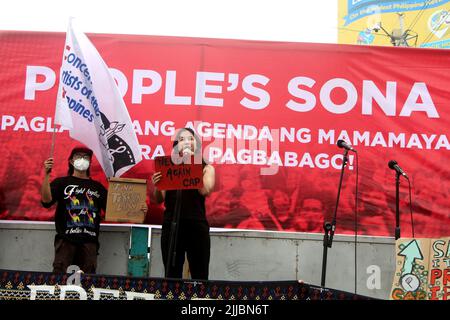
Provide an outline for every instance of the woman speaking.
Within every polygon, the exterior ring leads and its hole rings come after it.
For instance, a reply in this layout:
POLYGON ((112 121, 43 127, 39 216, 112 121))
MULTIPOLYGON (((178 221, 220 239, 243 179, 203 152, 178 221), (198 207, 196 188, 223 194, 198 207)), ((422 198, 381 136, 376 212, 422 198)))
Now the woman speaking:
POLYGON ((205 162, 201 156, 202 150, 201 141, 191 128, 183 128, 178 131, 173 146, 173 152, 180 157, 194 156, 195 160, 199 155, 202 160, 203 176, 203 187, 199 189, 175 190, 159 190, 157 186, 162 177, 161 172, 155 172, 152 176, 152 182, 154 186, 154 197, 157 203, 164 203, 165 207, 161 239, 161 245, 163 261, 166 272, 165 276, 169 278, 182 278, 184 259, 186 253, 192 279, 208 280, 209 272, 210 250, 210 242, 209 225, 206 218, 205 199, 213 190, 215 183, 215 172, 213 167, 205 162), (177 224, 176 242, 174 243, 176 255, 172 259, 169 267, 167 264, 169 259, 170 242, 173 235, 171 234, 174 230, 171 228, 176 206, 177 193, 181 202, 179 220, 177 224))

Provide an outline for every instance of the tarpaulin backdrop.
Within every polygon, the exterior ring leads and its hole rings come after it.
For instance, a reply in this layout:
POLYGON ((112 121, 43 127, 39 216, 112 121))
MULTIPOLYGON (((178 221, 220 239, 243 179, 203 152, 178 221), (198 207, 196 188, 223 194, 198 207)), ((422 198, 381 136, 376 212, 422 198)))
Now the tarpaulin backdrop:
MULTIPOLYGON (((396 48, 322 44, 94 34, 88 35, 112 71, 127 106, 142 148, 144 160, 123 176, 149 179, 154 170, 153 157, 170 153, 173 135, 179 127, 193 126, 203 140, 204 158, 216 167, 216 191, 207 199, 207 216, 212 227, 322 232, 322 221, 331 220, 334 210, 343 151, 336 146, 337 139, 343 139, 358 151, 358 160, 352 151, 345 172, 337 219, 336 233, 353 233, 354 223, 356 169, 359 164, 358 233, 369 235, 393 236, 395 224, 395 172, 388 168, 388 160, 396 160, 411 178, 415 232, 420 237, 449 235, 449 140, 449 83, 446 76, 450 67, 450 56, 446 50, 396 48)), ((2 163, 0 167, 0 219, 51 220, 54 212, 39 207, 39 189, 43 173, 42 163, 49 155, 59 72, 65 37, 64 33, 0 32, 0 138, 2 149, 2 163)), ((69 151, 75 144, 64 130, 57 133, 53 177, 66 174, 69 151)), ((401 236, 411 235, 408 183, 402 178, 400 188, 401 236)), ((161 224, 163 207, 152 204, 146 223, 161 224)), ((107 184, 98 162, 93 162, 93 177, 107 184)))

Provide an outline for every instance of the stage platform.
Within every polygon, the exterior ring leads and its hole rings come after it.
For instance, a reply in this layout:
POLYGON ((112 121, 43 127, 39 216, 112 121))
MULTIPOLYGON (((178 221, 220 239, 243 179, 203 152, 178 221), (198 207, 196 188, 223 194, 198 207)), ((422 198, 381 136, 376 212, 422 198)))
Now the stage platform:
MULTIPOLYGON (((322 260, 322 235, 306 233, 211 229, 211 249, 210 280, 216 283, 228 282, 237 284, 270 283, 297 287, 296 281, 301 279, 311 288, 320 288, 322 260)), ((97 273, 108 279, 112 278, 135 277, 146 279, 159 279, 169 285, 170 281, 164 280, 164 269, 162 264, 160 244, 161 226, 139 225, 109 225, 105 224, 101 226, 99 254, 97 273)), ((33 222, 18 223, 1 221, 0 226, 0 269, 18 271, 20 275, 40 273, 46 277, 51 270, 53 255, 54 224, 50 222, 37 223, 33 222)), ((357 255, 356 291, 358 295, 380 299, 389 299, 395 267, 394 238, 358 236, 357 255)), ((329 249, 326 283, 325 287, 349 293, 355 293, 355 251, 354 236, 335 235, 332 248, 329 249)))
POLYGON ((371 298, 343 291, 320 287, 295 281, 260 281, 256 282, 228 281, 203 281, 159 278, 145 278, 80 274, 78 285, 75 277, 71 275, 54 274, 43 272, 32 272, 9 270, 0 270, 0 300, 134 300, 138 299, 153 300, 157 299, 162 300, 256 300, 260 301, 271 300, 371 300, 371 298))

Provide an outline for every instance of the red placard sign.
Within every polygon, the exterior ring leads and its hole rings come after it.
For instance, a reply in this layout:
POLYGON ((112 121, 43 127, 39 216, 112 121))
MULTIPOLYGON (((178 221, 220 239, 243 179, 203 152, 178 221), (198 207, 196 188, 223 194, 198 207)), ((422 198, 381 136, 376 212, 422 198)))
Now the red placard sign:
POLYGON ((163 190, 190 189, 199 189, 203 187, 203 171, 202 164, 198 164, 194 163, 193 158, 185 163, 177 164, 173 163, 170 156, 162 156, 158 157, 155 157, 155 172, 162 172, 162 178, 157 185, 158 189, 163 190))

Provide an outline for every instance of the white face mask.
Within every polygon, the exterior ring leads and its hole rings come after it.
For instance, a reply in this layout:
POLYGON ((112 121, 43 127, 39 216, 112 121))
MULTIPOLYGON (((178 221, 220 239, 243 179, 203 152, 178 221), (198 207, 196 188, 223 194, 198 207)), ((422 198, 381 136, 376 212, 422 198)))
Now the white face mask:
POLYGON ((89 167, 90 163, 89 160, 82 158, 81 158, 74 160, 73 163, 74 168, 79 171, 86 171, 89 167))

